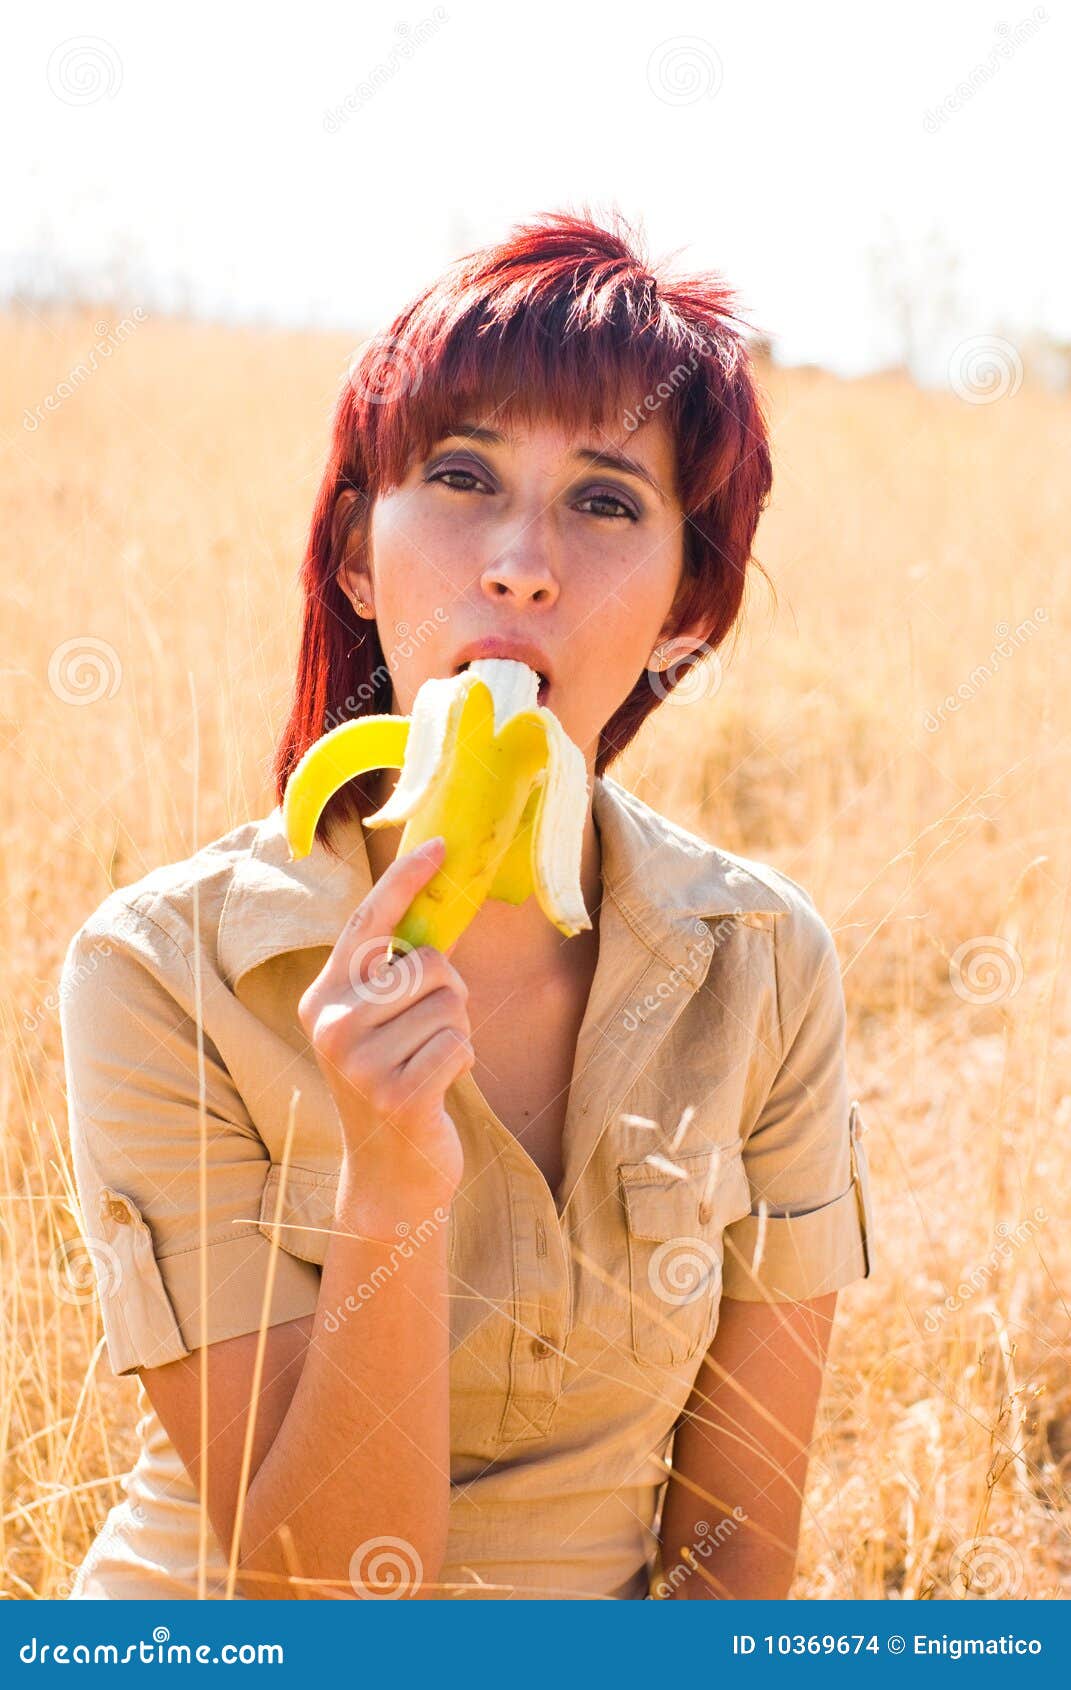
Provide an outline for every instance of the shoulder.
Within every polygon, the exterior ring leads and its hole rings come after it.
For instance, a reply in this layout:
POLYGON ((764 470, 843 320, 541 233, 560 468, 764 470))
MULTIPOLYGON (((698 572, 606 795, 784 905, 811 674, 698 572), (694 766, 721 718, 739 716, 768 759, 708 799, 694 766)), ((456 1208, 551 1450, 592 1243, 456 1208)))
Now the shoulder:
POLYGON ((137 879, 108 893, 84 920, 69 941, 64 964, 64 979, 73 983, 93 960, 117 951, 132 953, 159 965, 169 963, 184 971, 191 966, 197 935, 202 947, 212 947, 228 891, 236 874, 253 853, 270 817, 243 822, 184 857, 152 868, 137 879))
POLYGON ((764 860, 734 852, 687 829, 605 775, 597 785, 600 825, 605 840, 608 835, 617 864, 627 861, 631 872, 625 881, 624 901, 636 909, 654 904, 710 922, 733 918, 773 934, 780 969, 798 976, 812 975, 836 962, 836 946, 831 929, 810 890, 784 870, 764 860))

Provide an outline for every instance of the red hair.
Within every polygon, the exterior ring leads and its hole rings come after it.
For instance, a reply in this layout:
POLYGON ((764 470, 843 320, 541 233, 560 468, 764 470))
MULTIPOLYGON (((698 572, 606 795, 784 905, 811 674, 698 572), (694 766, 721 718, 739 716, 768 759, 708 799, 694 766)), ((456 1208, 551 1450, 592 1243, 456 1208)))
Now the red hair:
MULTIPOLYGON (((702 618, 707 650, 720 646, 739 615, 755 530, 773 483, 768 434, 733 294, 717 273, 674 278, 649 269, 633 238, 572 214, 552 213, 515 228, 508 239, 457 259, 350 362, 335 409, 330 452, 318 493, 301 574, 304 616, 293 703, 272 763, 278 803, 295 763, 318 737, 344 720, 390 710, 390 670, 374 622, 359 618, 336 578, 349 544, 358 543, 376 495, 398 485, 459 414, 459 406, 503 395, 503 409, 522 417, 551 416, 568 428, 595 427, 618 405, 626 429, 664 412, 676 446, 677 494, 684 514, 684 566, 675 609, 680 626, 702 618), (338 508, 339 495, 349 488, 358 495, 338 508)), ((684 658, 656 691, 643 673, 600 735, 594 772, 601 775, 690 666, 684 658)), ((321 817, 316 834, 327 846, 332 822, 369 813, 376 775, 354 778, 334 796, 321 817)))

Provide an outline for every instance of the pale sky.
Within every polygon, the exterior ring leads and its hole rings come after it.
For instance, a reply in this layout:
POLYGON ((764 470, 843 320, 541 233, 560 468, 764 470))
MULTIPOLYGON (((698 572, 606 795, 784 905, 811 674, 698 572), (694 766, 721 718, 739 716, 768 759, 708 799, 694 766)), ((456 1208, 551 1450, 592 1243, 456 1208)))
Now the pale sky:
POLYGON ((1071 244, 1057 186, 1067 160, 1071 20, 1066 5, 892 4, 585 4, 548 0, 524 11, 481 0, 373 8, 332 3, 277 8, 195 2, 178 9, 132 4, 62 4, 10 14, 0 80, 6 184, 0 239, 0 292, 44 256, 81 274, 123 252, 141 277, 133 299, 158 309, 187 297, 203 314, 377 331, 451 258, 542 209, 619 209, 646 230, 653 260, 675 252, 682 267, 721 269, 784 362, 820 362, 847 374, 887 362, 896 349, 870 270, 873 249, 894 243, 922 295, 945 286, 954 260, 958 308, 934 304, 936 347, 973 335, 1038 326, 1071 341, 1071 244))

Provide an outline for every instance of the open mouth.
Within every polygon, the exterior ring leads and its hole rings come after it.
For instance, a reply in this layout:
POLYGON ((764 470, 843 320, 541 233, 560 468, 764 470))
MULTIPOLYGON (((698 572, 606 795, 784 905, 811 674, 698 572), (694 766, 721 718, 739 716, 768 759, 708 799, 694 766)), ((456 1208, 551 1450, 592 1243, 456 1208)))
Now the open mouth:
MULTIPOLYGON (((544 673, 536 670, 539 680, 537 695, 537 701, 539 705, 545 704, 549 695, 551 683, 544 673)), ((455 673, 460 673, 470 667, 471 660, 466 660, 457 666, 455 673)))

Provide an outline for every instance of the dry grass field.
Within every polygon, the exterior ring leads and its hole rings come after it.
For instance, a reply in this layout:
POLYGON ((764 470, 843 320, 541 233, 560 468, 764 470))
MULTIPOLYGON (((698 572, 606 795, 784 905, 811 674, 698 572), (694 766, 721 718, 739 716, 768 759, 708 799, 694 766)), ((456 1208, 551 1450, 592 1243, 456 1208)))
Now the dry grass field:
MULTIPOLYGON (((809 1478, 796 1594, 800 1597, 1071 1596, 1071 1336, 1071 994, 1067 991, 1071 821, 1071 663, 1061 649, 1069 618, 1068 398, 1029 385, 990 404, 917 389, 895 374, 847 383, 820 372, 763 369, 777 462, 775 492, 756 545, 777 596, 754 574, 745 631, 720 674, 690 706, 666 704, 612 772, 644 798, 724 847, 770 861, 807 886, 837 937, 849 1006, 852 1089, 863 1105, 876 1218, 874 1276, 844 1290, 809 1478)), ((0 317, 4 452, 0 757, 3 1087, 0 1132, 0 1491, 2 1592, 13 1599, 61 1595, 134 1457, 135 1380, 111 1377, 93 1299, 57 1295, 56 1250, 76 1235, 55 985, 68 938, 106 893, 271 807, 268 761, 287 698, 298 629, 295 579, 349 338, 143 320, 65 397, 60 387, 113 318, 97 315, 0 317)))

